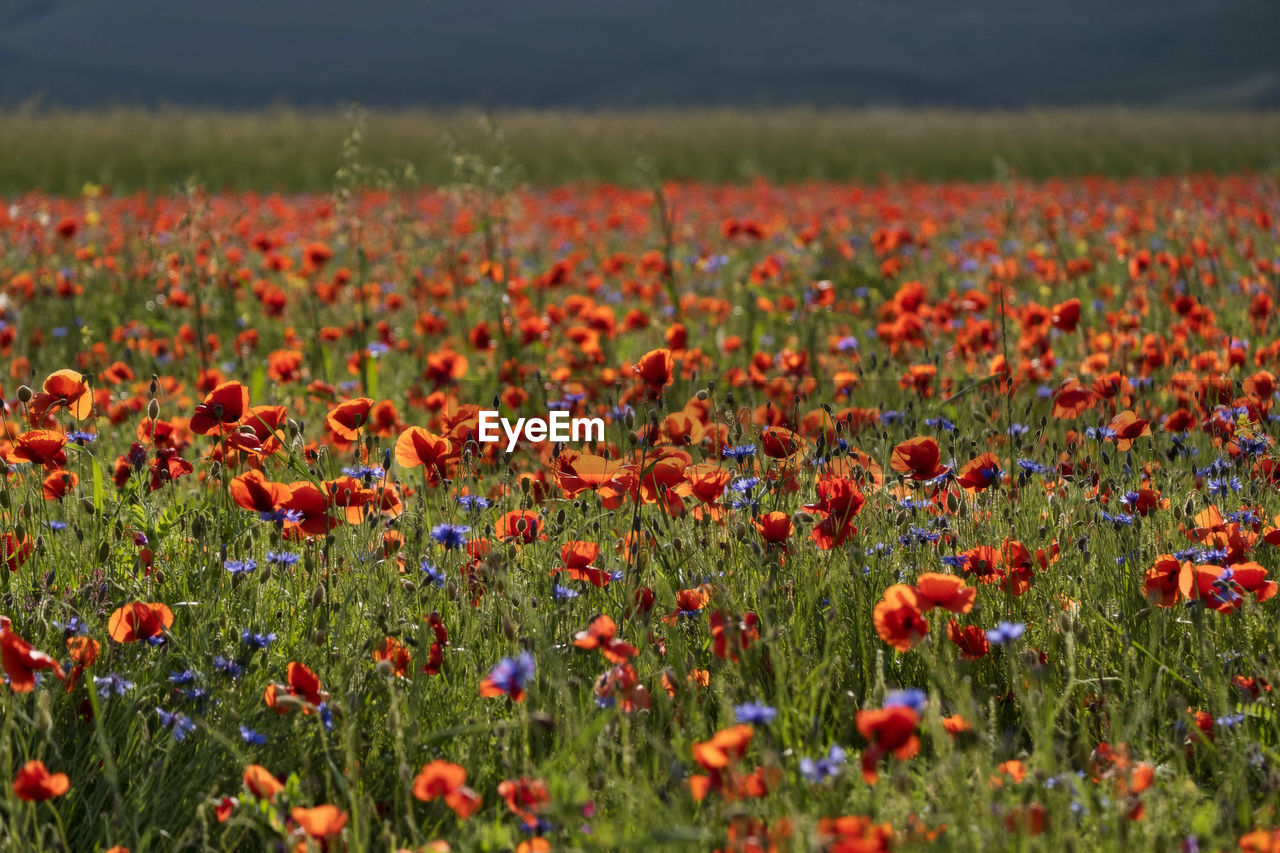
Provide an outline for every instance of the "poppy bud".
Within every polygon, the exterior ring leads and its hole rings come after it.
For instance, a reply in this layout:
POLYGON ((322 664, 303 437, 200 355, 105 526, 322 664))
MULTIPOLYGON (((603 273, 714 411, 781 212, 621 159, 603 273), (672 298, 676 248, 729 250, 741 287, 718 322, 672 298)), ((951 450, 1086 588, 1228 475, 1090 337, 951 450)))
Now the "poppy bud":
POLYGON ((322 646, 325 644, 327 638, 327 634, 325 630, 321 628, 317 628, 313 634, 312 640, 315 645, 322 646))
POLYGON ((387 659, 381 659, 376 662, 375 667, 375 673, 379 676, 385 678, 390 676, 393 671, 393 665, 391 661, 387 659))
POLYGON ((88 498, 83 498, 80 502, 81 508, 83 512, 89 515, 93 514, 95 510, 94 504, 92 500, 88 498))
POLYGON ((509 640, 514 640, 516 636, 516 629, 514 624, 508 617, 504 615, 501 624, 501 629, 504 636, 509 640))
POLYGON ((401 579, 401 586, 404 591, 411 594, 415 592, 417 588, 415 584, 411 581, 406 579, 401 579))
POLYGON ((708 399, 709 395, 708 391, 704 389, 700 389, 695 395, 696 399, 700 401, 704 401, 708 399))
POLYGON ((324 604, 326 596, 324 586, 321 584, 317 584, 312 594, 311 598, 312 606, 315 608, 319 608, 324 604))
POLYGON ((31 388, 24 384, 17 389, 17 396, 20 402, 24 404, 28 403, 32 399, 33 393, 31 388))
POLYGON ((147 412, 149 418, 153 421, 157 419, 160 412, 160 408, 158 400, 153 397, 149 402, 147 412))

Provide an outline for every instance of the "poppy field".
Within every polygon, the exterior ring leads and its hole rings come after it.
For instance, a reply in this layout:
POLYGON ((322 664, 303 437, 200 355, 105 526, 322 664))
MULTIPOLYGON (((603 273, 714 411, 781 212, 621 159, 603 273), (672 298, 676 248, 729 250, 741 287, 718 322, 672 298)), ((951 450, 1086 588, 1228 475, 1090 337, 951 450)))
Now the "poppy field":
POLYGON ((10 195, 0 207, 0 351, 4 354, 0 569, 0 850, 722 850, 1280 850, 1280 451, 1274 444, 1280 328, 1274 317, 1280 266, 1280 188, 1264 175, 980 183, 498 186, 289 195, 229 193, 10 195), (561 412, 604 420, 604 441, 479 441, 482 411, 513 419, 561 412))

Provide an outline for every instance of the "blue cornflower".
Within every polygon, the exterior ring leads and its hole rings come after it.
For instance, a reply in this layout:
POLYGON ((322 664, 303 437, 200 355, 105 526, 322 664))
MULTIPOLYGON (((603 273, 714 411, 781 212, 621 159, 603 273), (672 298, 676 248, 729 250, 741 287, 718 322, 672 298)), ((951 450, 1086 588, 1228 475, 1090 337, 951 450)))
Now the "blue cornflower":
POLYGON ((255 745, 260 745, 265 744, 267 739, 265 735, 259 733, 245 726, 241 725, 239 728, 239 732, 242 739, 246 744, 255 745))
POLYGON ((160 718, 162 725, 170 730, 176 740, 181 741, 195 729, 195 723, 187 716, 179 712, 168 712, 160 708, 155 708, 160 718))
POLYGON ((1027 458, 1018 458, 1017 463, 1018 467, 1026 474, 1034 474, 1045 475, 1051 472, 1052 469, 1048 466, 1034 460, 1027 458))
POLYGON ((1104 510, 1100 512, 1100 517, 1105 521, 1117 525, 1129 525, 1134 522, 1135 516, 1131 514, 1121 513, 1112 514, 1104 510))
POLYGON ((385 471, 383 468, 374 466, 361 466, 357 467, 344 467, 341 472, 347 476, 362 480, 366 485, 375 481, 382 480, 385 476, 385 471))
POLYGON ((1106 426, 1100 427, 1090 427, 1085 430, 1085 435, 1090 438, 1097 440, 1114 439, 1117 435, 1116 431, 1106 426))
POLYGON ((85 633, 87 629, 78 617, 73 615, 68 620, 66 623, 59 622, 55 620, 52 624, 57 630, 61 631, 68 636, 85 633))
POLYGON ((1243 486, 1238 476, 1230 478, 1211 478, 1207 481, 1209 493, 1218 496, 1225 496, 1231 492, 1239 492, 1243 486))
POLYGON ((1011 644, 1024 634, 1026 626, 1022 623, 1000 621, 996 628, 987 630, 986 635, 989 642, 1004 645, 1011 644))
POLYGON ((755 477, 739 478, 731 482, 729 486, 730 490, 746 494, 750 492, 759 482, 759 478, 755 477))
POLYGON ((846 752, 838 745, 832 745, 827 756, 816 759, 805 757, 800 760, 800 771, 803 778, 812 783, 818 783, 838 775, 846 759, 846 752))
POLYGON ((67 442, 83 445, 97 441, 97 434, 83 431, 72 431, 66 435, 67 442))
POLYGON ((907 533, 899 537, 898 541, 905 546, 909 546, 913 544, 922 544, 927 542, 932 543, 938 541, 941 535, 940 533, 914 526, 908 528, 907 533))
POLYGON ((301 521, 304 517, 304 513, 299 510, 281 508, 271 511, 259 511, 259 520, 271 523, 296 523, 301 521))
POLYGON ((1215 718, 1215 724, 1222 727, 1231 728, 1245 720, 1246 716, 1243 712, 1231 715, 1222 716, 1215 718))
POLYGON ((241 635, 241 642, 255 650, 263 649, 267 647, 272 643, 276 641, 277 637, 276 633, 254 633, 249 629, 245 629, 241 635))
POLYGON ((432 538, 447 549, 459 548, 465 545, 466 535, 470 530, 470 526, 444 523, 437 525, 430 531, 432 538))
POLYGON ((941 430, 948 433, 957 431, 957 425, 946 418, 940 417, 929 418, 925 420, 926 425, 933 428, 941 430))
POLYGON ((901 419, 902 416, 900 412, 896 410, 886 410, 880 414, 879 419, 881 424, 886 426, 891 425, 901 419))
POLYGON ((431 583, 437 587, 443 587, 445 580, 445 576, 443 571, 424 559, 420 563, 420 570, 431 583))
POLYGON ((1244 453, 1255 456, 1265 454, 1269 449, 1270 443, 1267 439, 1242 437, 1237 440, 1240 450, 1244 453))
POLYGON ((745 444, 732 447, 726 447, 722 449, 722 458, 731 458, 738 461, 753 457, 757 449, 755 444, 745 444))
POLYGON ((1012 423, 1008 429, 1008 434, 1012 437, 1016 437, 1024 435, 1029 432, 1029 428, 1027 425, 1020 423, 1012 423))
POLYGON ((756 702, 749 702, 734 707, 736 721, 740 723, 747 723, 767 725, 776 718, 778 712, 775 708, 756 702))
POLYGON ((185 685, 194 683, 198 677, 198 673, 190 669, 179 672, 171 672, 168 679, 171 683, 178 685, 185 685))
POLYGON ((51 520, 46 523, 49 529, 54 532, 60 532, 66 529, 67 525, 65 522, 57 520, 51 520))
POLYGON ((882 704, 882 708, 895 707, 909 707, 919 715, 923 714, 924 708, 927 702, 927 693, 923 690, 916 687, 889 691, 885 696, 882 704))
POLYGON ((517 693, 523 690, 524 686, 533 678, 536 672, 536 664, 532 655, 527 652, 521 652, 516 658, 505 657, 500 660, 490 672, 483 683, 507 694, 517 693))
POLYGON ((115 673, 111 673, 105 676, 92 678, 95 687, 100 698, 106 698, 113 694, 119 696, 123 695, 134 688, 134 683, 115 673))
POLYGON ((1249 525, 1254 525, 1260 523, 1261 519, 1255 510, 1249 509, 1228 513, 1226 519, 1230 522, 1234 522, 1249 525))
POLYGON ((243 667, 235 661, 222 656, 215 656, 213 661, 215 670, 229 676, 234 679, 241 674, 243 667))
POLYGON ((224 568, 233 575, 246 575, 256 570, 257 566, 256 560, 249 558, 242 560, 226 560, 224 563, 224 568))
POLYGON ((266 560, 278 566, 282 567, 292 565, 298 562, 300 558, 299 554, 291 552, 284 552, 268 551, 266 554, 266 560))
POLYGON ((566 601, 577 597, 581 594, 576 590, 564 586, 560 584, 555 584, 553 590, 553 596, 556 601, 566 601))
POLYGON ((458 495, 456 499, 458 505, 468 512, 477 512, 487 509, 491 506, 491 502, 485 497, 477 495, 458 495))
POLYGON ((940 557, 940 561, 945 565, 955 568, 962 568, 968 564, 968 557, 963 555, 953 555, 944 555, 940 557))

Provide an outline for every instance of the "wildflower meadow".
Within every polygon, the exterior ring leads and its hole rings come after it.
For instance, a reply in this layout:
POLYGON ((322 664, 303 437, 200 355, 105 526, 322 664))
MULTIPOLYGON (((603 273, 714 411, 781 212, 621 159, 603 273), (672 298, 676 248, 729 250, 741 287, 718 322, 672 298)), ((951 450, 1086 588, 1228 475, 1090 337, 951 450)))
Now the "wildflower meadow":
POLYGON ((0 490, 0 851, 28 851, 1095 850, 1280 851, 1280 452, 1274 444, 1279 356, 1280 187, 1264 174, 929 183, 589 183, 527 188, 494 167, 435 190, 372 179, 349 161, 334 193, 175 192, 8 195, 0 206, 0 383, 4 420, 0 490), (528 423, 561 413, 602 423, 603 438, 481 440, 485 413, 528 423))

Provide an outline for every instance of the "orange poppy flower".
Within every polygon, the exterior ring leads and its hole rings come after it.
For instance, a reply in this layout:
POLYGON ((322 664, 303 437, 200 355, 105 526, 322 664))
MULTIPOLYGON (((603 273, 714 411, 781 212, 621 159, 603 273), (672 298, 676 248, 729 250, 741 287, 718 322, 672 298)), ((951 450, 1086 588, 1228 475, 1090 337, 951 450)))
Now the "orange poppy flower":
POLYGON ((329 411, 326 416, 326 424, 335 435, 346 441, 355 441, 359 436, 360 429, 368 424, 370 410, 375 402, 369 398, 360 397, 345 401, 329 411))
POLYGON ((386 637, 381 646, 375 647, 372 652, 372 657, 375 662, 386 661, 390 662, 394 675, 401 677, 407 676, 411 659, 408 650, 394 638, 386 637))
POLYGON ((175 617, 169 607, 162 603, 153 603, 133 602, 116 609, 109 618, 108 633, 112 640, 123 643, 145 640, 158 635, 172 626, 175 617))
POLYGON ((43 466, 48 470, 60 468, 66 465, 65 443, 67 438, 60 432, 56 430, 37 429, 20 434, 8 455, 8 460, 15 463, 28 462, 43 466))
POLYGON ((316 839, 323 839, 338 834, 346 824, 349 815, 332 805, 322 805, 312 808, 294 807, 290 813, 292 820, 310 837, 316 839))
POLYGON ((55 403, 63 405, 68 413, 77 420, 83 420, 91 414, 93 406, 93 395, 87 380, 83 375, 74 370, 64 369, 51 374, 43 383, 43 392, 33 396, 30 405, 33 410, 44 412, 55 403))
POLYGON ((883 641, 898 651, 904 652, 910 650, 928 633, 929 627, 922 614, 920 598, 915 588, 904 584, 895 584, 887 589, 882 600, 874 606, 873 619, 877 632, 883 641))
POLYGON ((292 492, 289 486, 283 483, 268 481, 261 472, 255 469, 235 477, 228 483, 228 490, 233 501, 239 506, 250 512, 273 513, 291 498, 292 492))
POLYGON ((1143 587, 1148 599, 1159 606, 1166 608, 1174 606, 1182 598, 1191 598, 1196 584, 1191 562, 1181 562, 1171 554, 1162 554, 1157 556, 1154 564, 1144 575, 1143 587))
POLYGON ((424 466, 430 482, 435 484, 441 476, 447 475, 453 452, 453 446, 448 438, 434 434, 421 427, 409 426, 398 438, 395 445, 395 459, 402 468, 411 469, 418 466, 424 466))
POLYGON ((922 612, 926 612, 935 607, 942 607, 953 613, 965 614, 972 610, 976 597, 977 589, 967 586, 962 578, 947 574, 928 572, 921 574, 915 586, 922 612))
POLYGON ((480 795, 465 785, 467 771, 459 765, 440 760, 436 760, 424 766, 414 780, 413 793, 416 798, 425 802, 429 802, 439 797, 444 797, 446 803, 457 815, 460 819, 467 820, 480 806, 482 801, 480 795))
POLYGON ((276 779, 265 767, 255 764, 246 766, 242 778, 246 789, 254 796, 263 799, 271 800, 286 787, 276 779))

